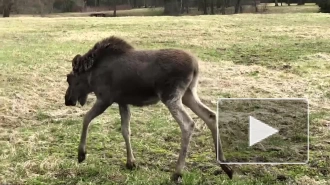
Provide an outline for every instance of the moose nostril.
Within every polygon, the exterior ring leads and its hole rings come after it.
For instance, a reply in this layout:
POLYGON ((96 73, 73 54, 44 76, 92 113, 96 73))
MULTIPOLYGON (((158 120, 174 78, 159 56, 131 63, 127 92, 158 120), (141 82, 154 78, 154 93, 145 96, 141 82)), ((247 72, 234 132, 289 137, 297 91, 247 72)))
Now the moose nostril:
POLYGON ((76 101, 69 100, 65 100, 65 105, 68 106, 75 106, 76 105, 76 101))
POLYGON ((72 105, 73 103, 73 102, 69 100, 65 100, 65 105, 68 106, 72 105))

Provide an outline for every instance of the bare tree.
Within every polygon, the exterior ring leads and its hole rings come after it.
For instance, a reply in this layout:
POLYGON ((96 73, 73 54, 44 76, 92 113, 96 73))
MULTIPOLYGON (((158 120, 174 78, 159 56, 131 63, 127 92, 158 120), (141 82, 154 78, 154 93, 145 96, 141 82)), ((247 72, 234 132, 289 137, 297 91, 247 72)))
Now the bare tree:
POLYGON ((100 0, 95 0, 94 3, 95 1, 95 6, 100 6, 100 0))
POLYGON ((164 0, 164 15, 178 15, 180 13, 179 4, 177 0, 164 0))
POLYGON ((10 15, 10 14, 12 7, 14 4, 12 0, 3 0, 3 6, 2 4, 3 10, 3 17, 9 17, 10 15))
POLYGON ((275 0, 275 6, 280 6, 278 4, 278 0, 275 0))
POLYGON ((189 6, 188 2, 189 4, 189 0, 180 0, 180 5, 181 7, 180 12, 183 14, 186 10, 187 15, 189 12, 189 6))
POLYGON ((87 7, 87 0, 83 0, 83 11, 86 11, 87 7))
POLYGON ((255 10, 255 12, 259 12, 257 2, 257 0, 254 0, 255 10))
POLYGON ((116 17, 117 5, 117 0, 113 0, 113 6, 114 8, 113 13, 113 17, 116 17))
POLYGON ((221 12, 224 16, 226 14, 225 9, 226 11, 225 7, 226 9, 226 0, 222 0, 221 12))
POLYGON ((304 0, 298 0, 297 5, 304 5, 305 4, 304 0))
POLYGON ((215 14, 214 11, 214 0, 210 0, 211 13, 212 15, 215 14))
POLYGON ((235 7, 235 12, 234 13, 236 14, 240 12, 238 11, 242 11, 241 8, 241 4, 240 6, 241 0, 237 0, 235 7))
POLYGON ((185 4, 186 12, 188 15, 189 11, 189 0, 184 0, 185 4))
POLYGON ((180 0, 180 10, 181 14, 184 13, 184 7, 183 2, 184 4, 183 0, 180 0))
POLYGON ((45 5, 44 2, 42 0, 38 0, 39 8, 39 13, 42 17, 44 14, 45 5))
POLYGON ((203 3, 203 10, 205 15, 208 14, 207 11, 207 0, 204 0, 203 3))

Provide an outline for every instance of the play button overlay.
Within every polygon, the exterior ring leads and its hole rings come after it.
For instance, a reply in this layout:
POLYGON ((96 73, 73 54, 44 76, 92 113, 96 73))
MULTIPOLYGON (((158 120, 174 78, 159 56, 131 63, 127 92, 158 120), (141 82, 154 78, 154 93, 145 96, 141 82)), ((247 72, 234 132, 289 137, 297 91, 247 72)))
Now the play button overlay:
POLYGON ((225 159, 223 162, 218 156, 217 161, 221 164, 307 164, 309 156, 309 109, 308 100, 303 98, 266 98, 262 99, 254 98, 222 98, 218 101, 217 110, 217 116, 218 136, 221 140, 221 142, 218 141, 218 147, 222 148, 225 159))
POLYGON ((264 123, 259 120, 255 119, 254 117, 250 116, 249 119, 249 126, 250 124, 249 131, 249 146, 251 146, 257 143, 274 134, 278 132, 278 130, 264 123))

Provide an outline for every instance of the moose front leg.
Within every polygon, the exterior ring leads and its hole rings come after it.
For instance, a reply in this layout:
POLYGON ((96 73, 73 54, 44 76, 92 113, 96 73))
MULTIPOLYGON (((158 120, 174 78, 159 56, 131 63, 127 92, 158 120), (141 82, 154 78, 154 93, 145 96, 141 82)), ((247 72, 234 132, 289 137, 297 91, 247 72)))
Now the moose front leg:
POLYGON ((121 129, 122 135, 125 141, 126 147, 127 157, 127 161, 126 166, 128 169, 132 169, 136 167, 135 162, 135 160, 131 146, 130 137, 130 118, 131 114, 128 105, 119 105, 119 109, 121 118, 121 129))
POLYGON ((101 100, 97 100, 95 104, 93 106, 87 113, 84 117, 83 122, 83 126, 81 134, 79 147, 78 150, 78 162, 80 163, 84 161, 86 157, 86 141, 87 137, 88 129, 90 123, 93 119, 101 114, 109 107, 110 103, 101 100))

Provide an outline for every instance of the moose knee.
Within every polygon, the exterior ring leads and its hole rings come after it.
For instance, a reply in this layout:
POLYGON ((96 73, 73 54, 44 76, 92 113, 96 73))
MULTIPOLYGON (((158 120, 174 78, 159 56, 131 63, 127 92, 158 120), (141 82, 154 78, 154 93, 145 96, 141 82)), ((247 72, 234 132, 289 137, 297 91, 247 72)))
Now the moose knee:
POLYGON ((216 117, 215 113, 210 113, 209 116, 209 118, 215 120, 216 118, 216 117))
POLYGON ((123 127, 122 125, 121 129, 121 133, 122 131, 123 136, 127 136, 130 135, 130 129, 127 127, 123 127))
POLYGON ((215 113, 212 112, 208 114, 208 119, 210 123, 215 123, 216 121, 216 117, 215 113))
POLYGON ((195 122, 193 121, 189 121, 188 123, 187 121, 183 130, 183 132, 188 134, 189 135, 192 133, 195 127, 195 122))
POLYGON ((212 132, 216 132, 217 127, 216 124, 216 115, 214 113, 210 112, 207 117, 206 120, 204 120, 207 125, 209 129, 211 129, 212 132))
POLYGON ((195 122, 193 121, 189 122, 188 124, 190 128, 190 129, 194 129, 195 127, 195 122))

